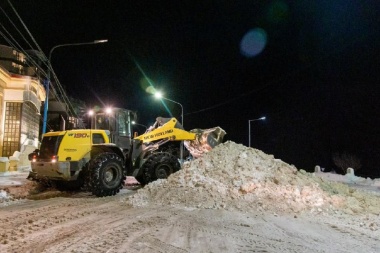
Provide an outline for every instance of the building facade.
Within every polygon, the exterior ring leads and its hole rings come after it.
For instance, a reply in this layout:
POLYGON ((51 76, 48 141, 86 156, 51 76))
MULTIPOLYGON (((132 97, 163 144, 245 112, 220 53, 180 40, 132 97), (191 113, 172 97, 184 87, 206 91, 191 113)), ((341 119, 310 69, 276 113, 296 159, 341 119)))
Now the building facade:
POLYGON ((13 156, 16 151, 22 153, 29 147, 38 148, 40 122, 42 117, 41 106, 41 102, 45 101, 46 93, 42 83, 37 74, 37 69, 28 65, 25 55, 10 47, 4 45, 0 45, 0 157, 8 157, 13 156))

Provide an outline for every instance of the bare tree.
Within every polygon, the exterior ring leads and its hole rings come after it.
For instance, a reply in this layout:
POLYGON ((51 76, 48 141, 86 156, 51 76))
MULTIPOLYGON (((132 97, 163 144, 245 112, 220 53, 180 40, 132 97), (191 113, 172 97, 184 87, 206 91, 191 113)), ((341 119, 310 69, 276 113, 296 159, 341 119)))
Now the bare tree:
POLYGON ((358 170, 362 167, 360 159, 356 156, 345 152, 340 154, 339 153, 335 153, 332 158, 335 165, 339 168, 346 174, 348 168, 352 168, 357 171, 358 170))

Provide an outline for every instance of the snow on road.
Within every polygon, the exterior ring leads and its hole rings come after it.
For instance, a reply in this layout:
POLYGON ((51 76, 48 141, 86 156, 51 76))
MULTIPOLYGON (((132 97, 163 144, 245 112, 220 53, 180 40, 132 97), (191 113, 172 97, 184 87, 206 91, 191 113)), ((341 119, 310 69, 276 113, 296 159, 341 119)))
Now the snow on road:
POLYGON ((0 252, 186 252, 380 252, 380 202, 378 181, 367 179, 323 173, 307 173, 260 151, 227 141, 203 157, 186 164, 183 169, 164 180, 157 181, 138 190, 123 189, 117 196, 97 198, 85 192, 70 193, 51 190, 37 192, 35 183, 27 181, 20 185, 0 187, 0 234, 0 252))

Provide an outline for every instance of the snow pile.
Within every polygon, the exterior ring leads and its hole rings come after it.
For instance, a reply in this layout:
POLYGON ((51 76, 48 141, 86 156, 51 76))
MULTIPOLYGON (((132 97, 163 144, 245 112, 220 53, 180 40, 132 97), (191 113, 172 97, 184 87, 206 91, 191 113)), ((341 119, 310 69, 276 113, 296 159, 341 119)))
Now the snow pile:
POLYGON ((337 182, 341 182, 355 185, 360 186, 364 189, 365 188, 369 188, 366 190, 370 190, 372 189, 375 194, 380 193, 380 183, 380 179, 362 178, 364 177, 355 176, 355 175, 351 173, 347 173, 346 175, 342 175, 333 173, 326 173, 320 172, 315 174, 318 176, 331 181, 337 182), (365 187, 365 186, 369 186, 370 187, 365 187))
MULTIPOLYGON (((152 204, 181 206, 197 208, 211 208, 216 209, 220 208, 232 210, 248 211, 265 211, 270 210, 276 212, 300 212, 306 210, 314 212, 331 211, 341 207, 348 212, 360 212, 380 199, 365 200, 367 196, 352 190, 342 183, 331 183, 304 171, 298 171, 295 167, 264 153, 258 149, 249 148, 230 141, 220 145, 202 157, 191 162, 185 163, 183 169, 172 175, 166 180, 158 180, 147 185, 130 198, 130 202, 135 206, 142 206, 152 204), (355 209, 347 208, 347 205, 351 206, 355 209)), ((372 211, 376 213, 379 208, 378 203, 372 211)))
POLYGON ((3 204, 14 200, 14 198, 5 191, 4 190, 0 190, 0 203, 3 204))
POLYGON ((16 174, 9 177, 0 178, 0 205, 2 206, 12 204, 12 202, 21 201, 26 198, 29 198, 31 193, 37 189, 35 188, 39 185, 35 182, 33 182, 26 179, 26 175, 22 174, 16 174))

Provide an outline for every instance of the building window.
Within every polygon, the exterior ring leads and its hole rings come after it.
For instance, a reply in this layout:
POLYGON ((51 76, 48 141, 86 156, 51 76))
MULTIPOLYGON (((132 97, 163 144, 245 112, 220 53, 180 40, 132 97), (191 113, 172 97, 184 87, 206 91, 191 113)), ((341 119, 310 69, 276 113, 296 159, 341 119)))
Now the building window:
MULTIPOLYGON (((4 89, 0 88, 0 114, 2 114, 3 110, 3 90, 4 89)), ((2 126, 2 118, 0 115, 0 126, 2 126)), ((1 129, 0 131, 1 133, 1 129)))
POLYGON ((14 55, 16 60, 22 63, 25 63, 25 58, 24 54, 21 53, 15 50, 13 50, 13 55, 14 55))
POLYGON ((6 157, 12 156, 15 151, 19 151, 20 147, 20 133, 21 117, 21 113, 22 103, 14 102, 7 102, 6 107, 4 127, 4 137, 2 155, 6 157))
POLYGON ((31 91, 35 94, 37 95, 37 88, 32 85, 31 87, 30 85, 30 91, 31 91))
POLYGON ((78 119, 74 117, 69 117, 69 119, 70 129, 74 129, 78 127, 78 119))
MULTIPOLYGON (((0 86, 0 112, 2 115, 3 109, 3 90, 0 86)), ((0 149, 1 153, 0 156, 4 156, 2 154, 3 146, 3 142, 2 144, 0 140, 0 149)), ((3 126, 3 118, 4 117, 0 116, 0 126, 3 126)), ((3 135, 2 129, 0 129, 0 134, 3 135)))
POLYGON ((22 74, 23 70, 23 66, 19 64, 12 62, 12 67, 16 70, 13 72, 19 73, 17 74, 22 74))
POLYGON ((40 117, 41 116, 37 115, 37 111, 35 107, 32 103, 28 102, 25 102, 22 106, 22 112, 21 123, 22 121, 21 128, 21 134, 25 134, 28 140, 33 140, 38 137, 39 133, 39 123, 40 117))

